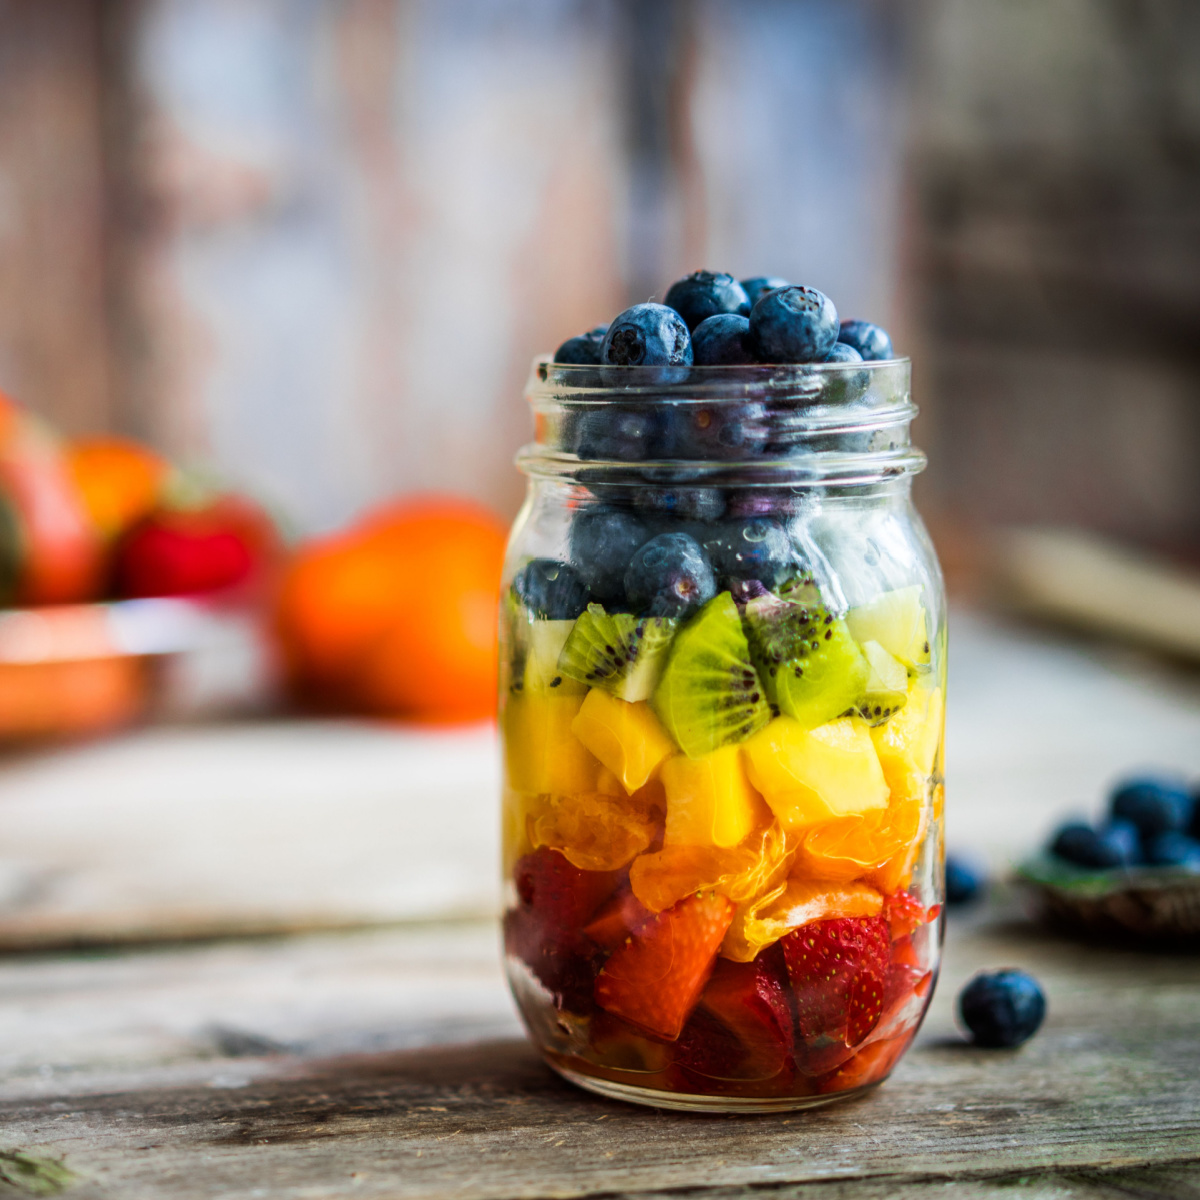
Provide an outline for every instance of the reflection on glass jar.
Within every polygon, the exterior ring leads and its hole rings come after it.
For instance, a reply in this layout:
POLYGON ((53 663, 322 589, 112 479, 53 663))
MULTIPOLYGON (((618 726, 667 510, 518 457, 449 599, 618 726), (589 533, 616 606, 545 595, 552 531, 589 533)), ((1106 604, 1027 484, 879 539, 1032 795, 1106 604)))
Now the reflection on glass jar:
POLYGON ((510 982, 531 1036, 553 1067, 585 1088, 654 1105, 720 1111, 766 1111, 820 1104, 882 1081, 914 1037, 930 998, 940 947, 945 610, 939 567, 909 494, 924 457, 910 445, 909 362, 693 369, 686 380, 664 382, 638 369, 535 364, 529 388, 537 439, 518 456, 530 488, 510 544, 502 607, 500 719, 504 746, 505 949, 510 982))

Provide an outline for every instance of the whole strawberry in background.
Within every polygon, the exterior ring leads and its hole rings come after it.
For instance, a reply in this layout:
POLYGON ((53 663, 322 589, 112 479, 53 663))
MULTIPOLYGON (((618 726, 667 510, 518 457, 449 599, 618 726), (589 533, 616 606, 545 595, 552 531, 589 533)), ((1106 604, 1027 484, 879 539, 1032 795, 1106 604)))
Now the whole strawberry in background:
POLYGON ((190 496, 182 489, 129 529, 117 542, 114 552, 112 574, 114 594, 124 598, 187 596, 254 589, 265 580, 280 554, 279 538, 272 520, 261 507, 244 497, 231 494, 214 494, 193 490, 190 496))

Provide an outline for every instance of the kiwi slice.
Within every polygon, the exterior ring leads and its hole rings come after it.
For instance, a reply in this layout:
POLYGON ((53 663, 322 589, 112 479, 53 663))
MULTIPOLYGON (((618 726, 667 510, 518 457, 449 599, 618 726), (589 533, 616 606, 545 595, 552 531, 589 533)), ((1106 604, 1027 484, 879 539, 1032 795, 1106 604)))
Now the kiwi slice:
POLYGON ((767 593, 750 598, 743 607, 742 614, 753 661, 764 684, 768 699, 778 710, 813 728, 855 709, 863 696, 869 673, 868 663, 845 625, 821 601, 815 585, 808 579, 777 594, 767 593))
POLYGON ((868 602, 850 610, 846 619, 850 631, 859 642, 876 641, 887 652, 911 670, 919 670, 930 662, 930 650, 925 609, 921 603, 922 586, 914 585, 879 594, 868 602))
POLYGON ((558 666, 559 657, 576 623, 570 620, 547 620, 533 620, 528 626, 523 678, 525 693, 555 692, 565 694, 569 692, 582 693, 585 689, 583 685, 562 673, 558 666))
POLYGON ((556 660, 557 672, 564 677, 584 685, 598 687, 626 701, 647 700, 654 691, 662 672, 677 622, 668 618, 636 617, 627 613, 610 614, 599 604, 592 602, 573 624, 556 660))
POLYGON ((730 592, 722 592, 706 604, 675 637, 664 673, 650 703, 683 752, 694 759, 727 744, 740 742, 767 725, 772 714, 753 662, 738 611, 730 592))
POLYGON ((881 725, 903 707, 907 701, 908 673, 903 664, 875 641, 868 641, 862 644, 861 649, 869 667, 864 693, 858 704, 859 713, 872 725, 881 725))

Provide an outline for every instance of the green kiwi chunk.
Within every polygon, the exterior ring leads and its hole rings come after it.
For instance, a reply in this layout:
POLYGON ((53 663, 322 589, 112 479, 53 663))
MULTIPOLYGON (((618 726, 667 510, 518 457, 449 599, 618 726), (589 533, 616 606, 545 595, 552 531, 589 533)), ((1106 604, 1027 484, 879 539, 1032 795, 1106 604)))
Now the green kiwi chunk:
POLYGON ((729 592, 722 592, 706 604, 676 635, 661 681, 652 697, 651 705, 684 753, 695 759, 722 746, 746 739, 770 722, 771 711, 751 658, 749 647, 736 606, 729 592))
POLYGON ((556 660, 559 675, 585 686, 600 688, 627 702, 646 700, 653 694, 663 670, 677 621, 667 618, 636 617, 627 613, 609 614, 600 604, 591 603, 573 624, 556 660))
POLYGON ((776 594, 766 593, 749 598, 743 608, 742 615, 753 661, 764 684, 767 697, 777 710, 812 728, 856 709, 864 694, 869 672, 868 663, 844 623, 822 603, 816 587, 809 582, 776 594))
POLYGON ((571 620, 538 619, 529 623, 524 668, 524 689, 526 693, 557 692, 563 694, 572 692, 578 694, 586 690, 583 685, 561 672, 558 666, 559 657, 576 623, 571 620))
POLYGON ((869 668, 864 693, 857 706, 860 714, 873 725, 883 724, 906 704, 907 698, 908 672, 906 666, 875 641, 867 641, 860 646, 869 668))

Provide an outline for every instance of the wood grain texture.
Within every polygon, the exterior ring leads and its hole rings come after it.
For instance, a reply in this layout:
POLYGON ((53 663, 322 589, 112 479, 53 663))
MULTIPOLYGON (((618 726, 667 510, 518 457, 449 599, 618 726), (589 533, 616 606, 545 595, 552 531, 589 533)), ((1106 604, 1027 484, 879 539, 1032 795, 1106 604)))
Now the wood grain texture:
POLYGON ((470 975, 478 1012, 502 1019, 503 988, 488 927, 458 926, 244 946, 240 968, 226 946, 85 960, 29 960, 0 966, 0 1056, 13 1054, 21 1005, 47 1013, 42 1045, 58 1021, 90 1043, 86 1028, 101 1007, 125 1013, 129 1056, 152 1035, 155 1017, 134 1007, 148 994, 224 1021, 262 987, 266 974, 292 972, 293 1008, 269 998, 223 1049, 211 1036, 150 1054, 118 1090, 110 1090, 112 1062, 60 1062, 54 1073, 71 1087, 34 1075, 0 1104, 5 1144, 61 1158, 86 1181, 78 1195, 212 1197, 452 1196, 492 1197, 639 1193, 820 1196, 999 1195, 1062 1196, 1169 1195, 1176 1182, 1193 1186, 1200 1150, 1200 960, 1097 949, 1063 942, 995 912, 951 927, 944 978, 918 1045, 886 1085, 862 1101, 792 1116, 704 1118, 642 1110, 591 1097, 557 1080, 518 1036, 496 1036, 479 1025, 446 1035, 453 980, 470 975), (1047 988, 1051 1007, 1044 1031, 1021 1052, 983 1052, 967 1046, 953 1030, 952 996, 974 969, 1006 963, 1034 970, 1047 988), (381 1037, 379 1052, 328 1058, 329 1032, 337 1029, 344 1045, 366 1045, 384 1029, 382 1012, 364 1013, 353 997, 378 988, 390 962, 396 994, 420 985, 431 1046, 416 1045, 421 1020, 411 1025, 407 1045, 381 1037), (326 1028, 325 1039, 296 1037, 294 1005, 303 1003, 306 976, 321 995, 308 1020, 326 1028), (1143 1180, 1122 1192, 1121 1171, 1143 1180), (968 1180, 973 1191, 954 1192, 949 1181, 968 1180))

